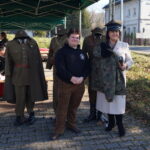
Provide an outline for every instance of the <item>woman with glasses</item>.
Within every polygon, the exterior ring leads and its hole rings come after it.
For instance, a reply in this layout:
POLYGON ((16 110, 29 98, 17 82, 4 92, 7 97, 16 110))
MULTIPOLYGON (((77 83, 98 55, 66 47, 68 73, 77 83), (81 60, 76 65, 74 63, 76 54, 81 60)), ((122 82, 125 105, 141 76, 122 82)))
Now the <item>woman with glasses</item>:
POLYGON ((64 133, 65 127, 75 133, 80 133, 80 131, 77 127, 76 122, 76 116, 77 108, 79 107, 82 97, 84 93, 84 79, 88 76, 89 70, 89 64, 87 56, 79 47, 80 37, 79 31, 76 29, 70 29, 67 35, 67 44, 56 53, 55 59, 56 73, 58 77, 59 81, 58 94, 58 102, 56 110, 56 121, 54 134, 51 139, 54 140, 64 133))

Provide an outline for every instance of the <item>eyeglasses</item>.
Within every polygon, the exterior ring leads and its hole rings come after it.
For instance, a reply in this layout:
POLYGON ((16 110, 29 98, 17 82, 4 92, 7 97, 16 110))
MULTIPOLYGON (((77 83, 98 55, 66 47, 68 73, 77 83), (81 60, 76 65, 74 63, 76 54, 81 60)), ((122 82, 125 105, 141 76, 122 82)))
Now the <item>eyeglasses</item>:
POLYGON ((71 37, 73 36, 69 37, 72 39, 79 40, 81 38, 79 37, 71 37))

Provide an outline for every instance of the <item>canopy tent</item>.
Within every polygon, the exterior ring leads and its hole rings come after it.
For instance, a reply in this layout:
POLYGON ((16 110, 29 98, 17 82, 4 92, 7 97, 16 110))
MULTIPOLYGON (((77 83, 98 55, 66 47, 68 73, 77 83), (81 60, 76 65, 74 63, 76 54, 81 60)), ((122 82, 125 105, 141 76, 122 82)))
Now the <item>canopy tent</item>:
POLYGON ((65 16, 76 10, 80 10, 99 0, 0 0, 0 29, 16 29, 20 28, 33 29, 39 29, 50 30, 54 25, 59 24, 63 24, 63 20, 65 16))

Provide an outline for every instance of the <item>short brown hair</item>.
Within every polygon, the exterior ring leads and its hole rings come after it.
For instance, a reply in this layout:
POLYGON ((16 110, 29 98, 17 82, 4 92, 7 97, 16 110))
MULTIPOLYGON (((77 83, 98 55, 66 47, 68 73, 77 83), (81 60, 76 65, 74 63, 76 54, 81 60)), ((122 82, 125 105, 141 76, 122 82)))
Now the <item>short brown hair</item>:
POLYGON ((79 29, 75 28, 72 28, 68 31, 67 36, 68 37, 70 37, 71 34, 79 34, 80 35, 79 29))

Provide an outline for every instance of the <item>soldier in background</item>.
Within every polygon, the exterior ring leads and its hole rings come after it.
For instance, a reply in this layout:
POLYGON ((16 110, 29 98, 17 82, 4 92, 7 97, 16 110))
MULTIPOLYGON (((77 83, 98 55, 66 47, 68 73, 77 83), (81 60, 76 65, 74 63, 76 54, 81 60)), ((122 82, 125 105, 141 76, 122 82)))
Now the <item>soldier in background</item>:
MULTIPOLYGON (((98 27, 94 28, 92 31, 91 30, 92 34, 86 37, 85 38, 83 42, 83 46, 82 50, 86 53, 88 54, 90 62, 90 66, 92 70, 92 68, 93 52, 94 48, 99 45, 102 41, 102 37, 104 33, 104 28, 102 27, 98 27)), ((96 108, 96 95, 97 95, 96 91, 92 90, 91 85, 93 79, 94 81, 94 79, 91 74, 90 74, 88 82, 88 91, 89 95, 90 109, 90 113, 88 117, 84 120, 84 122, 88 122, 96 120, 100 120, 101 116, 101 112, 99 110, 97 113, 96 108)))
POLYGON ((57 101, 57 86, 59 86, 58 81, 56 74, 56 69, 54 64, 55 60, 54 60, 56 52, 63 47, 67 40, 66 30, 62 27, 58 27, 60 28, 57 28, 57 37, 52 38, 50 45, 49 50, 48 58, 46 68, 48 69, 52 69, 53 66, 53 108, 55 113, 56 113, 57 101))

